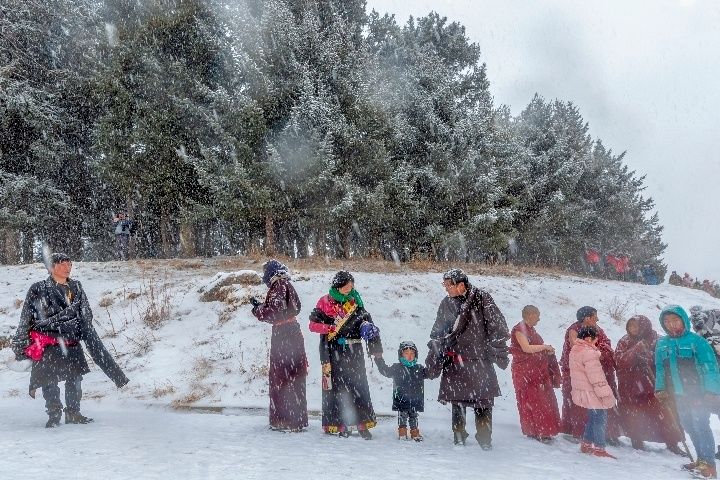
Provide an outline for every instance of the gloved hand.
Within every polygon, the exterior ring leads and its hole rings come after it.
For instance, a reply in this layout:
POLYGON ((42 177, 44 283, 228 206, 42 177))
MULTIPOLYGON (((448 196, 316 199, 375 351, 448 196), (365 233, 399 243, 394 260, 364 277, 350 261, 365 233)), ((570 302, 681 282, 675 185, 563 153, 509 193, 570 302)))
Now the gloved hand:
POLYGON ((371 322, 366 321, 361 324, 360 331, 361 338, 367 341, 369 341, 379 336, 379 328, 371 322))
POLYGON ((331 372, 331 365, 328 361, 328 363, 323 363, 322 366, 322 371, 323 375, 329 375, 331 372))
POLYGON ((255 297, 251 297, 250 300, 249 300, 253 307, 253 308, 257 307, 263 303, 258 299, 255 297))
POLYGON ((442 338, 437 338, 435 339, 431 339, 427 344, 428 348, 431 352, 435 353, 436 356, 441 357, 445 355, 447 352, 442 338))
POLYGON ((57 324, 57 330, 60 336, 66 339, 71 340, 81 340, 81 334, 82 320, 76 317, 61 323, 57 324))

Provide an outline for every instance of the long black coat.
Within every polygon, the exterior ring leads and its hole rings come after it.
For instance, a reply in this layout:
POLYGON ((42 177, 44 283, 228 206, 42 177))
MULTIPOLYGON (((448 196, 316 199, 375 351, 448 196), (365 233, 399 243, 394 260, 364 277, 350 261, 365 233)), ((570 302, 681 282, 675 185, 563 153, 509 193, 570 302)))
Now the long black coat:
POLYGON ((61 289, 51 276, 47 279, 33 284, 28 291, 17 330, 13 342, 13 349, 17 357, 24 356, 24 351, 30 343, 29 333, 34 330, 49 336, 76 342, 74 346, 68 346, 65 353, 59 345, 47 346, 41 360, 33 363, 30 382, 30 390, 87 374, 90 371, 82 348, 79 341, 84 341, 89 352, 94 361, 119 388, 129 381, 103 344, 92 324, 93 315, 86 295, 80 282, 68 278, 68 286, 72 294, 72 303, 68 302, 61 289))
POLYGON ((379 373, 384 376, 393 379, 393 399, 392 410, 406 412, 411 411, 424 412, 424 381, 426 377, 426 373, 425 368, 421 365, 417 364, 412 367, 408 367, 400 363, 396 363, 390 366, 388 366, 382 357, 377 357, 376 362, 379 373))
POLYGON ((469 285, 468 292, 461 297, 447 297, 441 302, 431 334, 430 349, 425 363, 429 377, 433 378, 442 375, 438 401, 474 407, 485 407, 493 405, 493 398, 501 395, 494 364, 506 369, 509 362, 507 342, 509 333, 505 319, 489 293, 469 285))
POLYGON ((281 429, 298 430, 308 426, 308 419, 306 397, 306 379, 308 366, 302 333, 295 317, 300 313, 301 302, 289 279, 281 278, 272 282, 264 303, 254 308, 252 312, 259 320, 273 325, 270 351, 269 384, 270 403, 269 414, 270 425, 274 428, 281 429))
MULTIPOLYGON (((328 432, 345 431, 348 427, 357 425, 372 429, 376 423, 376 417, 371 399, 365 366, 365 356, 363 346, 359 341, 361 338, 360 329, 363 322, 373 322, 370 315, 363 307, 358 307, 340 329, 337 336, 330 340, 326 334, 321 335, 319 349, 321 363, 331 363, 332 390, 322 390, 322 407, 323 411, 322 422, 323 428, 328 432)), ((311 322, 328 325, 334 324, 334 312, 343 308, 327 294, 320 299, 310 315, 311 322)), ((367 342, 369 353, 378 355, 382 353, 382 344, 379 336, 367 342)))

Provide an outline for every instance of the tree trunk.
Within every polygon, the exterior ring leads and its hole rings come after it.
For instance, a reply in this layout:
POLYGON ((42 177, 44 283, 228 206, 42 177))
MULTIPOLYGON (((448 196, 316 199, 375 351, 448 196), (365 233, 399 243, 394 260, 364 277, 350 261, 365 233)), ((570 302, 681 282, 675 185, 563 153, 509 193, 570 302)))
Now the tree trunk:
POLYGON ((196 257, 196 249, 194 225, 187 219, 183 219, 180 226, 180 253, 182 257, 187 258, 196 257))
POLYGON ((10 230, 10 229, 5 232, 4 239, 4 257, 7 264, 14 265, 20 263, 20 251, 19 232, 16 230, 10 230))
POLYGON ((268 214, 265 218, 265 253, 268 255, 273 255, 275 252, 275 244, 274 225, 274 221, 272 216, 268 214))
POLYGON ((343 255, 345 259, 350 259, 351 257, 352 244, 351 237, 351 233, 347 232, 342 238, 342 243, 343 255))
POLYGON ((161 245, 160 258, 167 258, 171 249, 170 244, 169 219, 167 212, 163 209, 160 216, 160 225, 161 245))

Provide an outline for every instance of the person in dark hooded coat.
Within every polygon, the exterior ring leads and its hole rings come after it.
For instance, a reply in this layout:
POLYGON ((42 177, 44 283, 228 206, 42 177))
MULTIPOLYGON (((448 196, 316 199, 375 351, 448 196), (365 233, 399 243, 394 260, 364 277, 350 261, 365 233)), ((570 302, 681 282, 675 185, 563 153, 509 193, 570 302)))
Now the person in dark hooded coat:
POLYGON ((408 422, 410 426, 410 439, 417 441, 423 441, 419 430, 418 413, 424 411, 424 381, 427 376, 425 368, 417 362, 418 353, 416 345, 410 341, 403 341, 398 348, 398 363, 388 366, 381 356, 376 356, 375 360, 381 375, 393 379, 393 401, 392 410, 398 412, 398 437, 406 440, 408 433, 408 422))
POLYGON ((653 329, 651 321, 646 316, 636 315, 629 319, 626 325, 627 334, 618 342, 615 352, 615 360, 617 368, 618 388, 618 407, 623 430, 630 439, 634 448, 642 450, 644 441, 665 443, 670 451, 680 455, 684 454, 677 445, 684 439, 684 434, 675 423, 676 413, 670 410, 675 405, 664 405, 654 396, 655 376, 654 353, 659 334, 653 329))
POLYGON ((371 400, 365 365, 365 358, 362 341, 366 342, 369 355, 381 356, 383 351, 378 328, 374 324, 370 315, 365 309, 361 296, 354 287, 354 278, 348 271, 340 271, 333 278, 329 293, 320 298, 310 316, 310 331, 320 334, 320 355, 323 377, 322 406, 322 425, 326 433, 349 437, 351 428, 356 428, 361 436, 368 441, 372 438, 370 431, 376 424, 376 417, 371 400))
POLYGON ((447 295, 441 302, 430 336, 428 356, 425 363, 429 378, 441 377, 438 401, 452 404, 452 426, 455 443, 464 445, 468 435, 466 428, 466 410, 469 406, 475 412, 476 438, 482 450, 492 449, 492 411, 495 398, 501 395, 494 364, 504 369, 509 365, 508 343, 509 333, 505 319, 490 294, 470 284, 467 276, 461 269, 453 269, 443 274, 443 282, 447 295))
POLYGON ((71 279, 72 262, 66 254, 56 253, 51 256, 49 269, 51 274, 48 279, 33 284, 28 291, 12 346, 17 360, 33 359, 29 389, 30 396, 34 398, 37 389, 41 389, 46 403, 46 410, 49 417, 46 428, 59 427, 63 411, 58 382, 65 381, 65 423, 84 424, 94 421, 80 413, 81 387, 82 376, 90 372, 80 341, 84 342, 92 359, 119 388, 128 383, 128 379, 104 346, 92 324, 93 316, 87 297, 80 282, 71 279))
POLYGON ((270 260, 264 266, 263 281, 269 288, 263 303, 254 297, 250 300, 253 306, 252 313, 259 320, 272 325, 269 374, 269 394, 270 398, 269 421, 271 429, 286 431, 300 431, 308 426, 308 420, 306 394, 306 381, 308 366, 302 333, 296 317, 301 310, 301 303, 297 293, 291 283, 288 268, 276 260, 270 260))

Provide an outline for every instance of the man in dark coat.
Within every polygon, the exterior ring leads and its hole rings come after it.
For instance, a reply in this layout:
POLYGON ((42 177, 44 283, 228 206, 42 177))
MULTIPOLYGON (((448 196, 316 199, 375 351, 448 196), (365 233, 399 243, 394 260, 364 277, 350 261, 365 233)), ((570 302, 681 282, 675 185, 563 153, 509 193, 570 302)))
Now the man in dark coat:
POLYGON ((466 407, 474 408, 476 428, 476 440, 485 451, 491 449, 492 424, 492 412, 494 398, 501 395, 494 364, 503 369, 507 368, 509 361, 507 342, 509 333, 505 319, 490 294, 471 285, 466 274, 462 270, 453 269, 443 275, 443 284, 448 294, 440 304, 435 323, 432 329, 426 366, 428 377, 433 378, 442 375, 438 401, 452 404, 452 425, 455 444, 464 444, 468 434, 466 430, 466 407))
POLYGON ((90 372, 80 341, 84 341, 93 360, 115 383, 119 388, 129 381, 105 348, 92 325, 92 314, 87 297, 80 283, 69 278, 73 263, 67 255, 56 253, 51 256, 50 277, 31 286, 26 297, 17 331, 13 341, 13 349, 17 360, 33 359, 29 390, 30 396, 34 398, 38 387, 42 390, 49 419, 45 427, 50 428, 59 426, 63 410, 58 382, 65 381, 65 423, 82 424, 89 423, 93 420, 80 414, 81 386, 82 376, 90 372))

